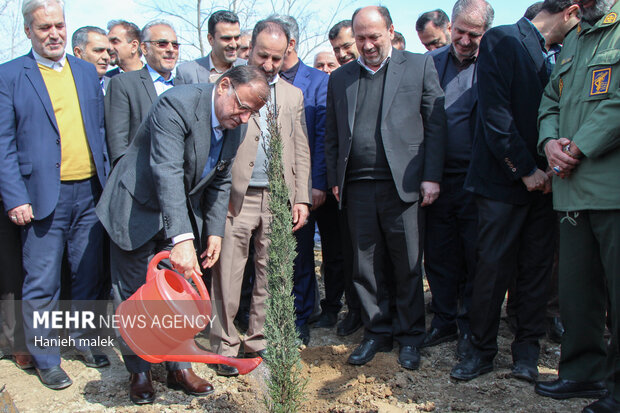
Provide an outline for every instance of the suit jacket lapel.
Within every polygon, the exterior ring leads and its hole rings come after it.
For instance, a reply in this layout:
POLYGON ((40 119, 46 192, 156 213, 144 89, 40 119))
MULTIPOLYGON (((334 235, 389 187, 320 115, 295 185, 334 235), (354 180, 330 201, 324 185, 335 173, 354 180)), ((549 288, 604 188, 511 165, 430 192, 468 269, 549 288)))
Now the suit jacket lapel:
POLYGON ((400 82, 405 70, 405 65, 403 64, 406 60, 402 52, 393 48, 392 55, 388 64, 383 95, 382 110, 382 125, 386 116, 390 109, 392 101, 393 101, 400 84, 400 82))
POLYGON ((310 83, 310 74, 308 70, 306 70, 306 66, 300 60, 300 66, 299 66, 297 74, 293 83, 293 85, 297 87, 303 91, 305 91, 310 83))
POLYGON ((521 40, 525 48, 535 64, 536 70, 543 84, 546 84, 548 79, 546 68, 540 41, 535 29, 529 22, 523 18, 516 22, 522 36, 521 40))
MULTIPOLYGON (((212 87, 202 89, 200 100, 196 108, 195 116, 197 120, 203 119, 208 116, 209 121, 205 124, 207 130, 202 133, 196 134, 195 130, 194 148, 196 161, 195 164, 195 175, 193 181, 195 187, 200 180, 208 158, 211 140, 211 114, 212 110, 211 105, 211 99, 212 87), (202 137, 206 135, 203 139, 202 137)), ((224 133, 224 140, 226 136, 224 133)))
POLYGON ((359 84, 359 74, 360 68, 359 64, 355 62, 350 64, 346 69, 348 71, 348 75, 345 77, 346 81, 345 88, 347 100, 348 118, 348 123, 350 130, 350 134, 353 133, 356 108, 359 84))
POLYGON ((54 111, 48 91, 35 59, 31 52, 30 52, 24 62, 25 73, 27 77, 32 84, 35 91, 39 97, 52 124, 59 135, 59 130, 54 111))
POLYGON ((157 99, 157 93, 154 84, 147 67, 146 68, 146 64, 141 71, 140 76, 146 91, 152 103, 157 99))

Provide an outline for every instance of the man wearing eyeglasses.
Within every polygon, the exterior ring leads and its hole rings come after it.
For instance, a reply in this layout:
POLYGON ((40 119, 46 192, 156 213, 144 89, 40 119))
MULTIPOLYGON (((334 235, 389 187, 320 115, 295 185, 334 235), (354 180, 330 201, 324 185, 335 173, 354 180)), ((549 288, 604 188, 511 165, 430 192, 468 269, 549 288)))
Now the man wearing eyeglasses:
POLYGON ((113 77, 110 81, 105 98, 106 136, 110 159, 113 166, 122 157, 137 131, 143 119, 147 116, 148 112, 158 95, 173 87, 174 83, 172 72, 176 64, 179 53, 179 45, 175 31, 171 24, 165 21, 159 20, 147 23, 141 31, 141 49, 147 64, 140 70, 129 72, 113 77))
MULTIPOLYGON (((215 327, 211 329, 211 344, 213 351, 226 356, 234 357, 238 356, 241 340, 233 322, 239 307, 240 294, 250 241, 253 235, 255 254, 255 279, 249 314, 249 326, 244 338, 245 357, 263 354, 266 344, 263 332, 265 320, 265 303, 268 295, 266 271, 267 251, 270 242, 267 235, 272 216, 268 208, 268 181, 266 173, 266 148, 269 143, 267 108, 263 107, 259 112, 252 115, 244 138, 232 167, 232 186, 220 259, 213 268, 212 287, 212 300, 216 305, 215 327)), ((278 109, 278 121, 283 144, 284 179, 289 190, 289 200, 292 207, 292 231, 296 231, 307 222, 311 201, 310 157, 304 112, 304 102, 301 90, 280 79, 278 74, 283 64, 287 47, 290 41, 289 29, 280 20, 267 20, 259 21, 253 31, 248 63, 265 73, 270 84, 271 101, 278 109)), ((236 368, 218 364, 217 373, 223 376, 234 376, 239 374, 236 368)))
MULTIPOLYGON (((116 304, 128 298, 144 284, 147 265, 156 252, 169 248, 171 267, 187 278, 202 274, 196 249, 201 252, 202 268, 211 268, 218 259, 223 236, 231 183, 231 166, 245 129, 239 126, 248 122, 251 114, 259 110, 268 99, 269 91, 263 72, 248 66, 239 66, 230 70, 214 84, 182 85, 166 92, 157 101, 126 151, 113 170, 97 208, 97 214, 112 240, 110 251, 112 283, 116 304)), ((151 404, 155 397, 149 363, 136 355, 126 345, 120 343, 126 368, 131 373, 129 391, 130 399, 136 404, 151 404)), ((214 392, 212 385, 194 373, 189 363, 167 362, 166 367, 168 371, 167 382, 169 387, 183 389, 185 393, 200 396, 214 392)))

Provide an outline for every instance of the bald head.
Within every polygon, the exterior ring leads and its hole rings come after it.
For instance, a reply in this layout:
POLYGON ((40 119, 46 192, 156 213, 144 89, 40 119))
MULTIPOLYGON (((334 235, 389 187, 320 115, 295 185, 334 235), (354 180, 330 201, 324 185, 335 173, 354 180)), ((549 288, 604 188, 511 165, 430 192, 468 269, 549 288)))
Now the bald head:
POLYGON ((373 70, 377 70, 390 53, 392 47, 391 43, 394 37, 394 29, 391 17, 387 8, 380 6, 369 6, 355 11, 352 18, 353 26, 353 32, 357 48, 365 64, 373 70))

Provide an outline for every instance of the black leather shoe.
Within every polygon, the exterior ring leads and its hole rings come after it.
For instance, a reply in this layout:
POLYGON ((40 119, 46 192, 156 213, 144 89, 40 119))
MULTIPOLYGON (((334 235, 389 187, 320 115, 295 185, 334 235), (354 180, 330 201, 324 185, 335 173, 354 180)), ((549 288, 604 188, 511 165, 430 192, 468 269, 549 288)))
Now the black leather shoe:
POLYGON ((131 373, 130 378, 130 387, 129 392, 130 400, 135 404, 140 405, 153 403, 155 397, 155 393, 152 382, 151 371, 136 373, 131 373))
POLYGON ((348 359, 348 363, 354 365, 363 365, 367 363, 373 359, 377 352, 390 352, 392 349, 392 345, 391 341, 388 343, 374 339, 367 339, 362 341, 360 345, 352 352, 348 359))
POLYGON ((100 368, 111 365, 110 364, 108 357, 100 352, 101 351, 89 347, 85 349, 76 349, 77 352, 82 359, 84 364, 88 367, 95 368, 100 368))
POLYGON ((585 407, 582 411, 582 413, 616 413, 620 412, 620 402, 615 400, 612 396, 607 396, 607 397, 600 399, 593 403, 585 407))
POLYGON ((456 325, 452 327, 447 327, 442 329, 434 328, 428 331, 421 347, 431 347, 442 343, 457 340, 458 336, 456 325))
POLYGON ((265 349, 254 352, 248 352, 244 354, 244 358, 251 358, 260 357, 264 359, 266 351, 266 349, 265 349))
POLYGON ((456 350, 456 354, 459 361, 464 359, 468 357, 473 351, 473 347, 471 343, 471 334, 466 333, 459 336, 457 343, 456 350))
POLYGON ((202 396, 209 395, 215 391, 211 383, 204 379, 196 375, 192 368, 187 368, 171 371, 169 371, 167 375, 167 386, 170 388, 184 391, 187 395, 202 396))
POLYGON ((535 386, 535 392, 539 395, 556 399, 579 398, 603 398, 607 396, 607 390, 603 381, 589 382, 578 382, 559 378, 553 381, 543 382, 538 382, 535 386))
POLYGON ((63 389, 69 387, 72 383, 72 381, 63 369, 59 366, 55 366, 47 369, 36 369, 38 375, 42 383, 47 387, 54 390, 58 390, 63 389))
POLYGON ((338 317, 336 313, 323 311, 314 327, 321 328, 331 328, 335 326, 337 322, 338 317))
POLYGON ((557 344, 561 344, 561 340, 564 332, 564 328, 562 323, 560 317, 549 317, 548 324, 547 335, 550 340, 557 344))
POLYGON ((403 368, 410 370, 418 370, 420 363, 420 354, 418 348, 410 345, 400 347, 398 362, 403 368))
POLYGON ((223 364, 217 364, 216 370, 216 374, 219 376, 230 377, 238 376, 239 372, 237 368, 223 364))
POLYGON ((458 380, 467 381, 475 378, 481 375, 493 371, 493 360, 484 360, 475 351, 464 359, 453 368, 450 374, 451 377, 458 380))
POLYGON ((532 383, 536 382, 538 378, 538 370, 535 362, 516 361, 512 368, 512 376, 519 379, 532 383))
POLYGON ((307 323, 297 327, 297 331, 299 338, 303 344, 307 346, 309 344, 310 338, 310 332, 308 324, 307 323))
POLYGON ((352 310, 350 309, 344 319, 338 324, 336 332, 337 336, 347 336, 355 333, 358 329, 362 327, 362 323, 361 316, 359 310, 352 310))

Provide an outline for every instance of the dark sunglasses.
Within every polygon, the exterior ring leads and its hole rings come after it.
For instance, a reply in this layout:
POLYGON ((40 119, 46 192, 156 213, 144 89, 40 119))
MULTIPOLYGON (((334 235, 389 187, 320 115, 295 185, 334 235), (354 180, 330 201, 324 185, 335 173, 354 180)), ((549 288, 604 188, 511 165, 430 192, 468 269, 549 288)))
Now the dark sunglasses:
POLYGON ((172 45, 173 49, 178 50, 181 44, 175 41, 161 40, 148 40, 143 42, 147 43, 151 43, 154 44, 159 48, 164 49, 168 48, 168 45, 172 45))

